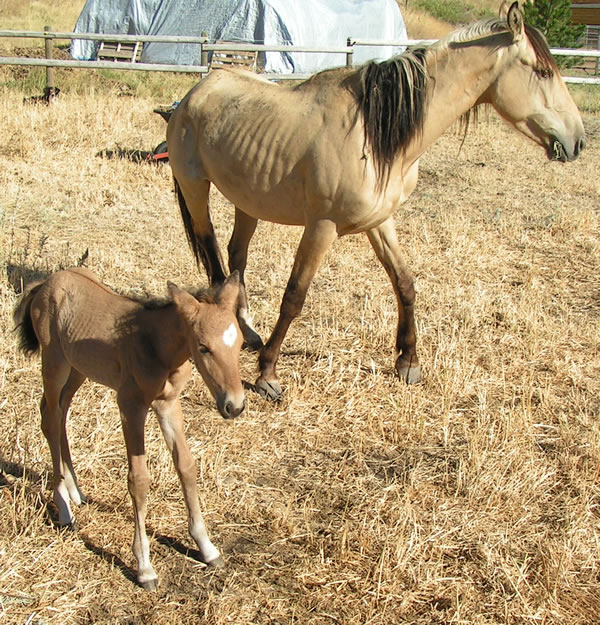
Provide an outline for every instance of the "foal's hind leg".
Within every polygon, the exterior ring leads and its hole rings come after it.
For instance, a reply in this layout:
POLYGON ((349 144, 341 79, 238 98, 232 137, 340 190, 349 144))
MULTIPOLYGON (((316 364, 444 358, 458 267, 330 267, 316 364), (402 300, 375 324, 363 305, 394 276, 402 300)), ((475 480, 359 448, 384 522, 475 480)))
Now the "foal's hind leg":
POLYGON ((249 244, 257 226, 257 219, 246 214, 236 207, 234 227, 228 247, 229 263, 229 269, 230 273, 237 269, 240 276, 240 293, 238 301, 238 307, 237 318, 244 337, 245 346, 252 351, 259 350, 263 345, 262 339, 252 326, 245 286, 244 274, 247 262, 249 244))
POLYGON ((65 483, 71 500, 76 506, 86 502, 86 498, 80 490, 77 481, 76 475, 73 467, 67 435, 66 426, 67 416, 71 402, 75 394, 87 377, 82 374, 72 367, 68 380, 61 393, 60 404, 62 412, 61 454, 63 463, 65 483))
POLYGON ((399 377, 408 383, 417 383, 421 381, 421 371, 416 350, 416 333, 414 317, 414 309, 415 293, 412 279, 400 256, 400 248, 393 219, 392 216, 377 227, 366 233, 379 259, 390 277, 396 296, 398 307, 398 320, 396 344, 396 350, 397 356, 395 366, 396 371, 399 377))
POLYGON ((61 398, 64 388, 67 384, 72 370, 70 366, 63 357, 52 353, 48 350, 42 352, 42 372, 44 391, 40 406, 42 430, 47 440, 52 458, 53 472, 54 501, 58 511, 58 521, 61 526, 74 526, 74 519, 70 506, 70 498, 69 487, 71 480, 71 469, 70 453, 66 461, 62 442, 67 439, 64 430, 64 418, 66 414, 61 405, 61 398))

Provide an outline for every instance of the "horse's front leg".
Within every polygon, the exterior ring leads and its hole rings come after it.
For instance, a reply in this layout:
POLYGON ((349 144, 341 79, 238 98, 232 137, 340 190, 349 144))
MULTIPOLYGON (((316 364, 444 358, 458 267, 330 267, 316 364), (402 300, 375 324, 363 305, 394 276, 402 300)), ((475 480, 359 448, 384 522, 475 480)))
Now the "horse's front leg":
POLYGON ((274 401, 281 397, 282 390, 276 376, 276 364, 279 356, 281 345, 291 323, 301 312, 309 286, 326 253, 337 236, 337 230, 334 222, 327 220, 320 220, 306 225, 296 255, 292 271, 282 301, 278 320, 269 339, 261 351, 259 357, 259 368, 260 374, 255 383, 255 387, 258 393, 267 399, 274 401))
POLYGON ((379 259, 388 273, 396 295, 398 310, 398 319, 396 343, 396 356, 395 369, 399 377, 409 384, 421 382, 421 371, 416 350, 416 333, 414 315, 415 292, 412 277, 400 257, 400 248, 392 216, 377 227, 367 231, 367 235, 379 259))
POLYGON ((132 550, 137 562, 137 582, 144 588, 148 590, 156 590, 158 586, 158 577, 150 562, 149 542, 147 536, 145 523, 147 507, 147 495, 150 483, 150 478, 146 462, 144 435, 144 430, 148 407, 137 400, 123 397, 119 394, 117 399, 121 415, 122 428, 126 445, 129 470, 128 475, 128 488, 132 501, 134 512, 135 531, 132 550))
POLYGON ((191 372, 191 365, 187 363, 167 381, 164 391, 151 405, 157 416, 165 441, 170 452, 181 484, 188 515, 188 529, 200 552, 201 560, 208 565, 214 567, 223 567, 224 563, 219 551, 209 539, 202 515, 197 490, 197 474, 196 465, 190 451, 185 437, 183 425, 183 416, 179 399, 179 394, 191 372))
POLYGON ((248 249, 251 239, 256 229, 257 219, 246 214, 236 207, 235 214, 234 228, 228 245, 229 267, 230 273, 237 269, 240 276, 240 292, 238 302, 237 318, 244 337, 244 346, 251 351, 257 351, 263 347, 263 341, 252 325, 245 285, 244 274, 247 263, 248 249))

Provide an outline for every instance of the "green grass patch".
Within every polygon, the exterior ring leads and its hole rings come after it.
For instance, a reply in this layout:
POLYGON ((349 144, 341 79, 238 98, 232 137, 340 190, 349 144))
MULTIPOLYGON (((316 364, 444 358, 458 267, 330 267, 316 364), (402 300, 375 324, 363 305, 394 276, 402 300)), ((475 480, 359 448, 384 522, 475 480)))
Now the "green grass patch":
POLYGON ((434 17, 440 20, 456 25, 466 24, 487 17, 493 17, 495 13, 486 8, 476 7, 460 0, 415 0, 413 6, 417 9, 428 12, 434 17))

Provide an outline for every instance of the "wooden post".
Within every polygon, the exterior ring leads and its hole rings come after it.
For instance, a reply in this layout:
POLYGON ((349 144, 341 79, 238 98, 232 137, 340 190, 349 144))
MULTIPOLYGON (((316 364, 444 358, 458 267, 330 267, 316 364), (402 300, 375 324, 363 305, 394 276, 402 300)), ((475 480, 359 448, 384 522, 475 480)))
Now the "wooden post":
MULTIPOLYGON (((595 62, 595 70, 594 72, 596 76, 599 73, 600 67, 600 57, 596 57, 595 62)), ((597 50, 600 51, 600 27, 598 28, 597 43, 597 50)))
MULTIPOLYGON (((199 44, 201 45, 201 65, 203 66, 207 66, 208 64, 208 51, 206 50, 205 49, 203 44, 199 44)), ((201 34, 202 37, 207 37, 207 33, 204 31, 202 31, 201 34)))
MULTIPOLYGON (((46 67, 46 81, 45 94, 48 99, 55 94, 54 76, 54 68, 50 67, 46 67)), ((45 40, 45 56, 48 60, 52 59, 52 38, 46 35, 45 40)), ((44 26, 44 32, 47 33, 51 31, 51 26, 44 26)))
MULTIPOLYGON (((346 53, 346 67, 350 69, 353 65, 353 50, 352 50, 346 53)), ((351 40, 348 36, 347 41, 347 46, 350 46, 349 47, 353 45, 351 40)))

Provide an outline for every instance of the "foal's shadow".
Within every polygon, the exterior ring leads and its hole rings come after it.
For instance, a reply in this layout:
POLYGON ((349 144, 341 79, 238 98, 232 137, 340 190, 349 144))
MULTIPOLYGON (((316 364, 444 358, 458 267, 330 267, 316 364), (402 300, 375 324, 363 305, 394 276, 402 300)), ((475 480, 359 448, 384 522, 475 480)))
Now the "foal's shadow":
POLYGON ((98 546, 87 536, 83 532, 79 532, 78 535, 81 539, 84 545, 89 551, 120 571, 127 580, 137 585, 137 577, 136 572, 114 553, 108 550, 98 546))

